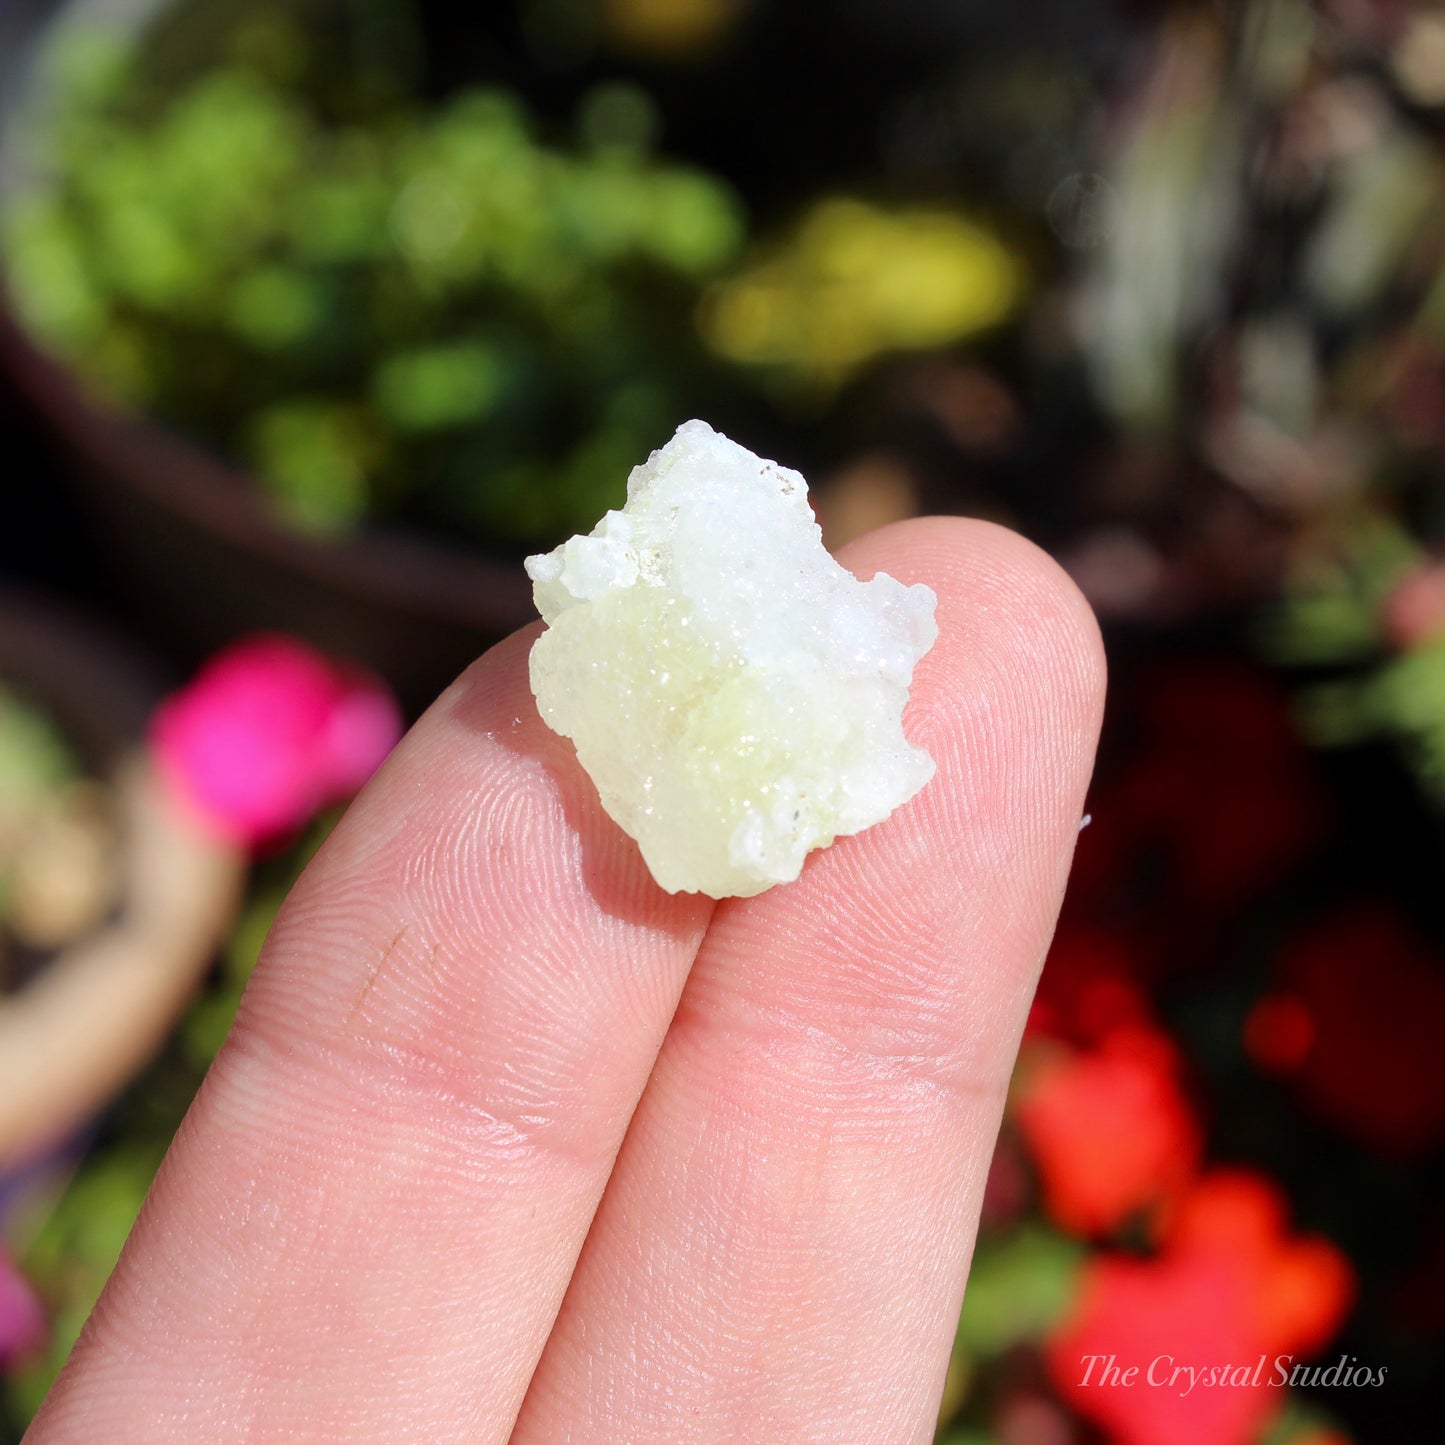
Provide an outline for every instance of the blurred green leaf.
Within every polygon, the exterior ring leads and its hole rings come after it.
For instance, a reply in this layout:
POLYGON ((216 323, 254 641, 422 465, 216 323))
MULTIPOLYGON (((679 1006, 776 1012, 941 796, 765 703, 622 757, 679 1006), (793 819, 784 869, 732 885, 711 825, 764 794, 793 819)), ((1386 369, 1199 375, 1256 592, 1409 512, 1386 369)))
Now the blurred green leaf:
POLYGON ((253 423, 251 445, 253 458, 280 511, 292 523, 307 530, 336 530, 354 523, 367 513, 368 481, 376 442, 359 411, 342 403, 305 399, 273 406, 260 413, 253 423))
POLYGON ((378 368, 373 384, 373 397, 381 415, 401 432, 438 430, 473 423, 485 417, 503 396, 507 372, 506 364, 491 347, 477 343, 460 343, 419 349, 390 357, 378 368))
POLYGON ((1254 632, 1262 650, 1275 661, 1285 665, 1299 666, 1364 658, 1379 649, 1380 633, 1376 611, 1356 592, 1345 590, 1293 597, 1261 621, 1254 632))
POLYGON ((167 12, 157 45, 186 52, 186 64, 166 69, 141 38, 107 83, 71 87, 42 137, 53 163, 8 207, 2 244, 28 326, 109 398, 154 412, 253 468, 282 518, 302 530, 333 533, 391 513, 425 524, 463 525, 489 543, 535 542, 592 521, 632 464, 662 439, 660 431, 616 423, 607 398, 633 385, 669 399, 649 414, 680 420, 699 409, 688 399, 699 377, 722 378, 693 331, 697 289, 737 252, 745 228, 736 197, 716 178, 651 157, 656 107, 635 83, 604 83, 579 109, 580 149, 546 144, 515 95, 481 86, 429 105, 413 94, 405 44, 378 43, 391 23, 375 0, 347 0, 347 48, 321 54, 314 30, 282 13, 240 4, 213 17, 192 2, 167 12))
POLYGON ((280 351, 302 342, 318 328, 324 316, 324 305, 319 286, 302 271, 279 265, 259 268, 244 275, 236 282, 229 296, 227 308, 229 323, 236 333, 262 351, 280 351))
POLYGON ((1019 1343, 1040 1340, 1060 1318, 1074 1299, 1077 1276, 1084 1254, 1080 1245, 1040 1226, 1027 1225, 997 1242, 980 1242, 972 1266, 956 1339, 963 1349, 982 1356, 993 1356, 1019 1343))
POLYGON ((0 807, 15 813, 80 774, 77 760, 62 735, 44 711, 0 683, 0 807))
POLYGON ((20 1262, 43 1296, 52 1324, 52 1336, 41 1358, 5 1381, 13 1407, 26 1419, 36 1409, 67 1356, 115 1264, 155 1174, 167 1141, 131 1140, 86 1158, 20 1262))

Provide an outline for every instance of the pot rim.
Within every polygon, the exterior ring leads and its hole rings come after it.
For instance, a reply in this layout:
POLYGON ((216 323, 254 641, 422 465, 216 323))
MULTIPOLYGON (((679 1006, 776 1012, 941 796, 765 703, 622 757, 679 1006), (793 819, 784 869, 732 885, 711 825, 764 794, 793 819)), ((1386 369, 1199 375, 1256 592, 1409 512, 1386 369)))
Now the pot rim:
MULTIPOLYGON (((73 370, 27 333, 0 280, 0 370, 94 470, 209 534, 258 553, 271 562, 339 594, 378 603, 420 619, 468 626, 484 634, 502 635, 536 617, 520 553, 474 551, 426 534, 363 528, 332 537, 308 535, 288 528, 275 517, 255 479, 245 470, 161 423, 117 408, 88 390, 73 370)), ((60 0, 34 13, 35 6, 19 8, 0 35, 0 206, 31 169, 17 135, 43 111, 44 82, 36 62, 50 32, 78 14, 105 17, 124 32, 141 28, 171 0, 60 0)))

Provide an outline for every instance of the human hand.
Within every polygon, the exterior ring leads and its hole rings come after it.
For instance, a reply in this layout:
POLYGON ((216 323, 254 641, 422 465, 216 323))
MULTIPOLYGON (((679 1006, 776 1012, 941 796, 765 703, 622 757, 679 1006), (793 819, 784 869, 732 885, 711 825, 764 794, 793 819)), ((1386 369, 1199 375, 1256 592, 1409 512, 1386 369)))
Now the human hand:
POLYGON ((812 856, 799 881, 745 901, 664 894, 600 805, 571 748, 541 723, 526 682, 531 629, 495 647, 442 696, 355 803, 295 888, 269 939, 231 1035, 180 1129, 112 1280, 27 1440, 33 1443, 228 1440, 545 1442, 924 1442, 931 1438, 988 1167, 1019 1037, 1062 894, 1095 745, 1103 686, 1102 652, 1089 610, 1053 563, 1021 539, 984 523, 938 519, 896 525, 850 546, 842 559, 864 577, 881 568, 938 591, 941 638, 918 668, 906 731, 938 760, 936 779, 885 823, 812 856))

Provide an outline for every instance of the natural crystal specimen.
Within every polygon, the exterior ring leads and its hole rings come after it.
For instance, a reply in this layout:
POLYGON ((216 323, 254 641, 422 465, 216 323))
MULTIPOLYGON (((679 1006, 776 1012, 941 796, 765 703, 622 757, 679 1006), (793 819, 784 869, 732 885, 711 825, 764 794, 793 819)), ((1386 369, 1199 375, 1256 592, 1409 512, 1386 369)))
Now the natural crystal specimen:
POLYGON ((572 741, 608 812, 637 842, 655 878, 666 890, 749 896, 798 876, 807 852, 877 823, 923 788, 935 770, 930 756, 904 739, 901 718, 915 663, 936 639, 935 594, 925 585, 906 586, 884 573, 860 582, 826 553, 799 474, 759 458, 699 421, 690 421, 630 476, 625 508, 607 513, 593 532, 526 561, 539 611, 549 625, 530 653, 531 682, 544 720, 572 741))

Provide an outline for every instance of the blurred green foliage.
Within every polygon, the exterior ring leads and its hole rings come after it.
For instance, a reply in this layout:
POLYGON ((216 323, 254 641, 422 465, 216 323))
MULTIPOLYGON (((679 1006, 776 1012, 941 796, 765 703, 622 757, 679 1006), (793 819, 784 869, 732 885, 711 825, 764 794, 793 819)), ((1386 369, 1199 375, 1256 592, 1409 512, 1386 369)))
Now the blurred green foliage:
POLYGON ((1313 666, 1368 661, 1386 647, 1381 614, 1399 580, 1422 561, 1422 551, 1396 523, 1366 512, 1340 531, 1340 539, 1334 547, 1309 553, 1298 566, 1283 606, 1264 617, 1259 628, 1262 645, 1278 661, 1290 666, 1313 666))
POLYGON ((8 688, 0 686, 0 797, 7 812, 21 813, 25 808, 78 775, 79 765, 69 745, 46 713, 8 688))
POLYGON ((954 1420, 969 1402, 981 1367, 1017 1346, 1037 1344, 1059 1323, 1077 1295, 1077 1275, 1087 1253, 1082 1245, 1038 1223, 1027 1222, 1007 1233, 982 1236, 976 1245, 942 1399, 938 1445, 979 1445, 989 1437, 968 1431, 954 1420))
POLYGON ((3 234, 11 294, 28 328, 106 398, 164 419, 253 467, 290 522, 324 532, 376 517, 403 517, 507 548, 589 526, 619 495, 626 472, 688 414, 704 376, 718 382, 690 321, 700 287, 740 248, 744 221, 733 193, 707 173, 658 161, 649 150, 657 125, 650 99, 633 85, 601 84, 582 100, 572 149, 545 143, 518 98, 496 88, 475 88, 428 108, 383 68, 347 70, 288 11, 257 1, 206 40, 181 74, 158 73, 154 55, 76 26, 63 28, 52 49, 53 95, 47 115, 35 122, 36 178, 6 205, 3 234))
POLYGON ((31 1417, 63 1364, 119 1255, 160 1163, 168 1138, 137 1134, 91 1154, 50 1211, 20 1262, 28 1277, 41 1283, 51 1325, 50 1339, 39 1358, 3 1377, 9 1405, 22 1420, 31 1417))
POLYGON ((1079 1243, 1041 1226, 1029 1225, 996 1239, 983 1239, 976 1250, 957 1336, 957 1345, 973 1355, 988 1356, 999 1354, 1016 1344, 1039 1340, 1056 1324, 1076 1295, 1076 1274, 1086 1252, 1079 1243))
POLYGON ((1381 513, 1369 513, 1338 531, 1331 547, 1313 550, 1298 568, 1279 607, 1263 621, 1261 636, 1264 648, 1279 661, 1325 673, 1301 691, 1301 720, 1311 740, 1326 746, 1350 745, 1378 737, 1394 738, 1402 745, 1429 795, 1445 805, 1445 570, 1397 521, 1381 513))

